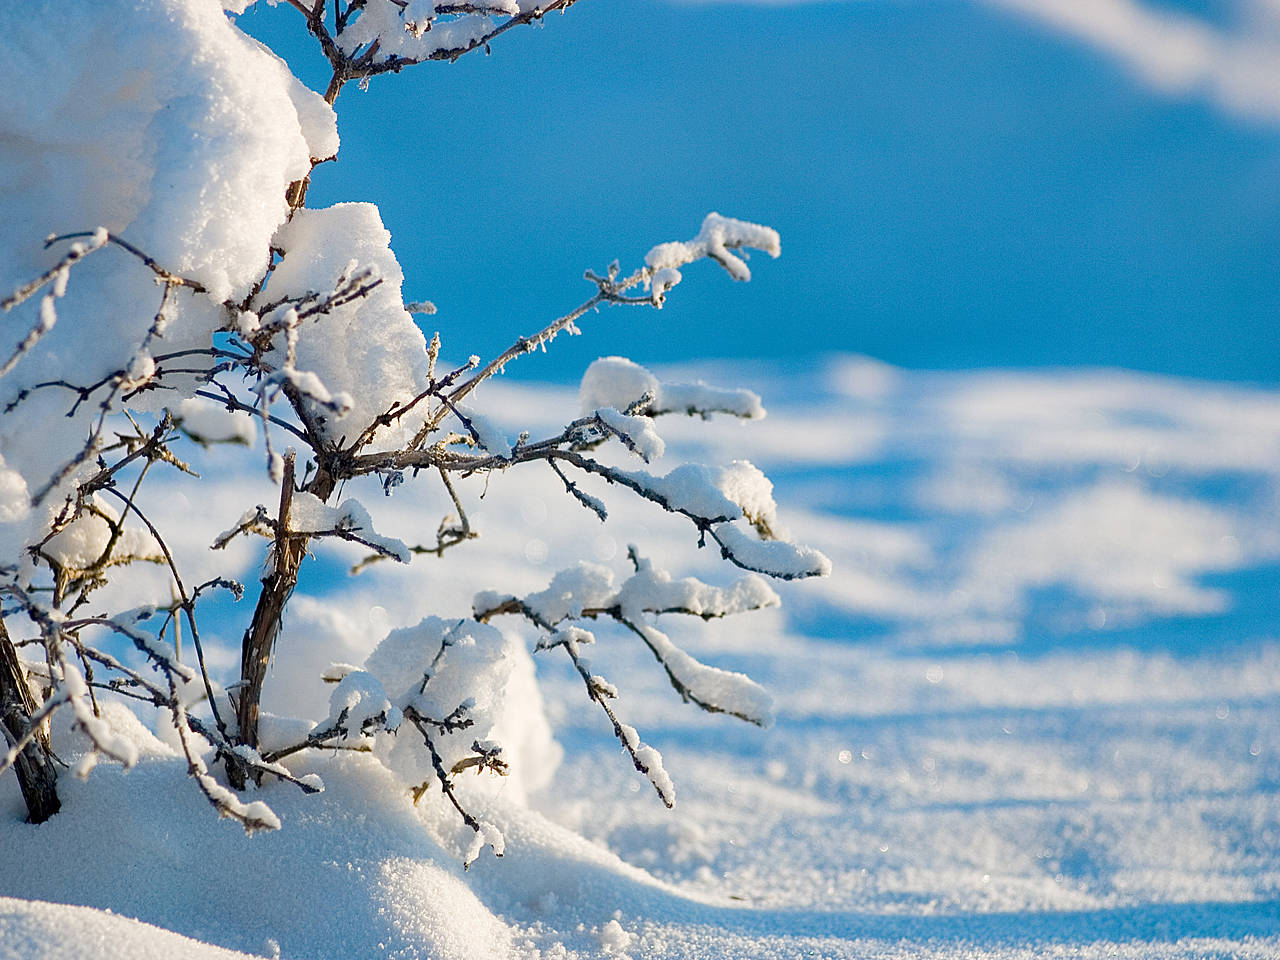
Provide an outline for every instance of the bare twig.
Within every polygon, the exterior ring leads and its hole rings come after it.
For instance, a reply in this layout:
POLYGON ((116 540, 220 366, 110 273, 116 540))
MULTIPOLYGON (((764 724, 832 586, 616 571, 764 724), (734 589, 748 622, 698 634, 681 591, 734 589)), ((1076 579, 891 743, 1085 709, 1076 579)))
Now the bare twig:
MULTIPOLYGON (((106 241, 123 249, 138 259, 162 281, 166 287, 175 285, 187 287, 197 292, 206 292, 206 288, 198 282, 166 270, 153 258, 129 242, 114 234, 106 233, 106 241)), ((101 236, 97 231, 69 233, 50 237, 45 241, 46 249, 56 243, 74 239, 95 238, 101 236)))

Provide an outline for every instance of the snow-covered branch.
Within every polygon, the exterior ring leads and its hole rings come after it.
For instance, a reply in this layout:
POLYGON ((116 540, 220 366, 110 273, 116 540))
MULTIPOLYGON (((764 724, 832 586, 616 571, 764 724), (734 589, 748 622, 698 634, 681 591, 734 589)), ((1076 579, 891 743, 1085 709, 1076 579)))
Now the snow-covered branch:
MULTIPOLYGON (((522 719, 511 720, 528 655, 487 621, 506 613, 537 625, 540 650, 562 649, 628 755, 669 807, 675 794, 661 758, 613 708, 618 689, 585 658, 590 620, 643 644, 683 701, 764 727, 772 719, 769 696, 747 676, 699 662, 658 626, 673 614, 708 620, 772 607, 779 597, 754 573, 725 587, 668 575, 632 554, 633 571, 618 582, 605 567, 575 566, 527 597, 477 594, 474 618, 425 620, 387 633, 360 666, 336 670, 328 717, 265 722, 261 694, 312 544, 337 538, 363 546, 376 558, 408 562, 473 540, 468 482, 543 463, 565 487, 565 503, 608 521, 603 488, 689 520, 699 547, 712 543, 731 564, 776 578, 796 579, 828 573, 825 556, 782 539, 770 481, 745 460, 710 466, 671 462, 656 419, 669 413, 761 419, 764 406, 752 391, 667 382, 619 357, 596 361, 581 381, 581 409, 546 434, 506 433, 519 412, 486 409, 481 386, 605 306, 661 308, 689 264, 705 257, 745 281, 747 248, 779 255, 779 235, 767 227, 710 213, 693 240, 655 245, 638 268, 584 272, 590 295, 495 355, 440 370, 441 337, 425 338, 411 314, 435 309, 405 296, 404 273, 377 208, 367 202, 307 207, 308 175, 339 149, 333 104, 344 86, 430 60, 453 60, 576 0, 288 0, 328 60, 333 76, 323 96, 309 91, 222 12, 245 13, 243 0, 101 0, 84 24, 139 27, 145 40, 99 53, 125 86, 73 84, 51 96, 48 111, 26 111, 33 157, 121 156, 111 169, 71 164, 8 222, 25 223, 48 208, 61 224, 110 226, 48 238, 45 249, 17 236, 7 250, 19 282, 0 310, 16 320, 0 354, 5 421, 0 427, 0 613, 31 629, 43 663, 23 663, 4 633, 5 770, 39 760, 48 719, 65 709, 84 745, 75 770, 86 775, 100 757, 131 767, 138 753, 99 698, 156 711, 176 757, 214 810, 251 831, 281 826, 270 806, 243 794, 266 779, 315 793, 321 784, 289 768, 309 750, 359 750, 385 765, 442 828, 470 863, 486 845, 500 855, 505 839, 482 815, 499 782, 519 793, 522 719), (259 424, 267 469, 279 501, 223 516, 205 562, 231 563, 242 533, 268 540, 253 609, 246 617, 235 681, 216 684, 195 612, 214 589, 244 590, 224 566, 191 590, 184 575, 196 547, 165 537, 153 506, 167 465, 196 478, 179 445, 192 442, 201 465, 229 442, 256 444, 259 424), (433 544, 407 545, 343 485, 376 482, 387 496, 413 496, 415 477, 449 498, 433 544), (90 133, 48 126, 65 109, 70 117, 103 116, 90 133), (105 128, 121 142, 94 142, 105 128)), ((57 34, 49 36, 49 73, 88 52, 57 34)))
POLYGON ((592 363, 582 377, 579 389, 580 402, 583 413, 607 407, 623 411, 635 405, 637 412, 649 418, 676 413, 708 419, 712 414, 722 413, 748 420, 761 419, 766 415, 760 397, 752 391, 739 388, 726 389, 699 383, 690 384, 662 381, 640 365, 621 357, 605 357, 592 363))

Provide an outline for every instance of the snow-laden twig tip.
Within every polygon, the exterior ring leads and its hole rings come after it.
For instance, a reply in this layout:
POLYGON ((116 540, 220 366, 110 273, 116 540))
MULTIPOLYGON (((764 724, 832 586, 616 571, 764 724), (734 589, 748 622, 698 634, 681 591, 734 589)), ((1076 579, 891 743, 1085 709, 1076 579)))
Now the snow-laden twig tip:
POLYGON ((781 254, 780 237, 777 231, 765 226, 722 216, 712 211, 705 217, 698 235, 691 240, 662 243, 652 248, 645 257, 645 263, 662 286, 663 293, 681 279, 678 268, 705 257, 715 260, 736 280, 747 281, 752 276, 743 258, 731 252, 747 247, 762 251, 775 258, 781 254))

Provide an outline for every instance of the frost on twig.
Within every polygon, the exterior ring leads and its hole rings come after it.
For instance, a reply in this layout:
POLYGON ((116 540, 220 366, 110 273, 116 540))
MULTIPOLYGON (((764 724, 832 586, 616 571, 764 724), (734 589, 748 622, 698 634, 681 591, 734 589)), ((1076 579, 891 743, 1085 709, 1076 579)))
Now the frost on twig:
POLYGON ((557 644, 565 650, 585 684, 588 697, 599 705, 612 725, 615 735, 629 756, 636 770, 648 779, 666 807, 671 808, 675 803, 674 784, 663 766, 661 753, 641 740, 635 728, 620 721, 607 700, 617 697, 616 689, 603 678, 590 672, 590 663, 580 656, 577 635, 571 633, 562 635, 563 639, 557 644))
POLYGON ((772 722, 771 697, 746 675, 703 664, 686 652, 650 621, 656 615, 683 614, 708 620, 778 605, 778 596, 760 577, 746 576, 727 588, 715 587, 692 578, 676 579, 649 564, 632 546, 630 553, 635 572, 619 584, 609 568, 583 563, 558 573, 546 589, 521 598, 489 592, 477 594, 473 602, 476 619, 485 622, 502 614, 520 615, 544 631, 538 650, 564 649, 583 680, 588 697, 600 706, 637 769, 647 776, 667 806, 674 804, 674 791, 657 751, 641 742, 635 730, 621 722, 608 702, 618 694, 612 684, 594 673, 581 652, 582 645, 596 642, 594 634, 575 624, 583 620, 612 620, 640 639, 655 657, 680 697, 708 712, 723 713, 765 727, 772 722))
POLYGON ((50 288, 41 301, 38 320, 0 368, 0 379, 12 371, 22 357, 36 346, 39 340, 52 330, 57 321, 55 301, 65 295, 71 267, 89 254, 104 247, 108 241, 109 233, 103 228, 98 228, 87 242, 73 242, 59 261, 38 277, 20 287, 12 294, 0 302, 0 311, 7 312, 25 301, 47 284, 50 288))
POLYGON ((217 535, 211 545, 211 549, 218 550, 224 549, 230 541, 240 534, 253 533, 269 538, 275 537, 275 524, 268 516, 265 506, 260 504, 243 513, 235 525, 217 535))

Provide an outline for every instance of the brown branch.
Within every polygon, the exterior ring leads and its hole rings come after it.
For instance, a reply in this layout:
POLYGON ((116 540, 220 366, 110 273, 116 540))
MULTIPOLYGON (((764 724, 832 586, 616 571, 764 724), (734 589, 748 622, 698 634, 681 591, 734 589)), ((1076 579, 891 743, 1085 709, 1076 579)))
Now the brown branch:
MULTIPOLYGON (((478 834, 482 833, 483 825, 463 807, 454 790, 451 777, 444 767, 443 760, 438 752, 428 729, 429 725, 437 724, 425 717, 411 705, 404 708, 404 717, 411 721, 421 734, 430 755, 432 765, 444 793, 463 820, 465 824, 478 834)), ((415 804, 426 791, 426 783, 420 788, 414 791, 415 804)))
POLYGON ((24 671, 3 621, 0 618, 0 735, 0 742, 11 742, 15 747, 30 730, 34 734, 26 745, 19 749, 14 765, 20 788, 28 813, 29 822, 35 824, 45 822, 60 810, 56 786, 57 777, 42 723, 34 721, 39 709, 28 687, 24 671))
MULTIPOLYGON (((276 536, 272 550, 272 571, 265 577, 250 627, 246 632, 242 644, 242 659, 237 703, 238 737, 240 742, 256 749, 258 745, 258 726, 260 697, 275 641, 281 627, 284 609, 297 581, 297 575, 305 548, 306 538, 291 537, 288 531, 295 476, 295 455, 291 449, 285 456, 276 536)), ((233 774, 233 787, 241 789, 233 774)))

